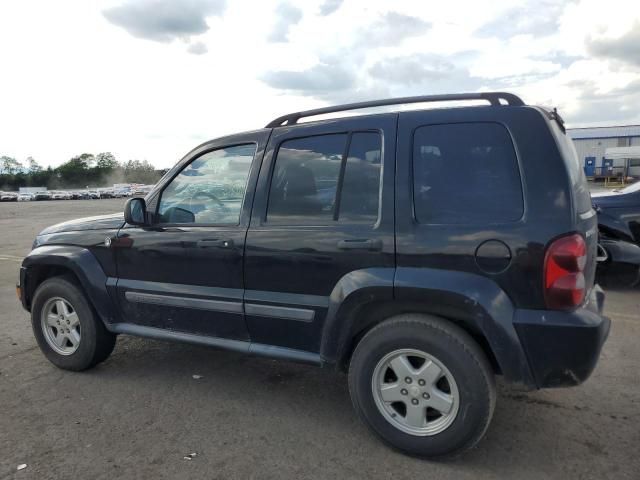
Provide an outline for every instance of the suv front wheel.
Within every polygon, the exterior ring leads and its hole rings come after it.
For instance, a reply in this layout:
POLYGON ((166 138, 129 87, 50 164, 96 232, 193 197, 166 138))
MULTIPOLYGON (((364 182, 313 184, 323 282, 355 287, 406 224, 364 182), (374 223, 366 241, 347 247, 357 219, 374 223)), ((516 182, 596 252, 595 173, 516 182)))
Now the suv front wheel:
POLYGON ((86 370, 105 360, 112 353, 117 336, 107 330, 87 300, 84 293, 77 285, 73 278, 68 276, 58 276, 46 280, 37 289, 33 299, 31 313, 32 327, 39 346, 49 361, 59 368, 76 371, 86 370))
POLYGON ((403 314, 384 321, 366 334, 358 344, 352 357, 349 370, 349 387, 354 408, 367 425, 388 444, 406 453, 422 457, 438 457, 456 455, 474 446, 484 435, 492 417, 496 395, 494 378, 490 364, 478 344, 464 331, 455 325, 437 317, 417 314, 403 314))

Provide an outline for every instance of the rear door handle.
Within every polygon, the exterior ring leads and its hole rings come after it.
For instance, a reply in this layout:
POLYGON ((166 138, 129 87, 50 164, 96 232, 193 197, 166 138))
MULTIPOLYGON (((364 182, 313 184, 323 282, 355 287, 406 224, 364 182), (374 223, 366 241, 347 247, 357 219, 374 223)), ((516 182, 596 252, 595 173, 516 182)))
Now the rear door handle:
POLYGON ((196 245, 201 248, 215 247, 226 248, 232 248, 234 244, 233 240, 227 239, 203 239, 196 241, 196 245))
POLYGON ((338 249, 345 250, 382 250, 382 241, 378 239, 350 239, 348 240, 342 240, 338 241, 337 245, 338 249))

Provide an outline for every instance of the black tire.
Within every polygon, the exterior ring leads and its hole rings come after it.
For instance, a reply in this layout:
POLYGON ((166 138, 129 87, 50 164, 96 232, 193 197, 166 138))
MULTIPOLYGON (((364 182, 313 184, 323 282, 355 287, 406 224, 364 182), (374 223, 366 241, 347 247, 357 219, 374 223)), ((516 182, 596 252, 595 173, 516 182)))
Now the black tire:
POLYGON ((31 317, 33 331, 39 347, 50 362, 62 369, 74 371, 80 371, 88 369, 107 359, 113 350, 116 342, 116 335, 108 331, 91 306, 84 293, 71 276, 57 276, 46 280, 37 288, 32 302, 31 317), (48 343, 42 328, 41 319, 43 308, 50 298, 59 297, 69 302, 75 310, 79 319, 81 335, 77 350, 71 354, 65 355, 56 352, 48 343))
POLYGON ((456 456, 476 445, 484 435, 492 418, 496 399, 495 379, 489 362, 478 344, 463 330, 450 322, 436 317, 419 314, 402 314, 387 320, 373 328, 358 343, 350 362, 349 373, 349 388, 354 408, 362 420, 387 444, 410 455, 426 458, 436 458, 456 456), (377 407, 372 388, 372 378, 376 365, 386 355, 399 349, 415 349, 427 353, 442 363, 449 371, 455 380, 459 394, 458 412, 450 425, 440 432, 429 436, 417 436, 403 431, 386 419, 377 407))

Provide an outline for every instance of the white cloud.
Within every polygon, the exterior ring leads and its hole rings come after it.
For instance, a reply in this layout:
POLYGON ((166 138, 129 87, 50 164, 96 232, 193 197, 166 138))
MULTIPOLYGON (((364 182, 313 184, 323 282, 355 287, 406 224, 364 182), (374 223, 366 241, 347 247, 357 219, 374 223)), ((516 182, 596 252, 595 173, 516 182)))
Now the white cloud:
POLYGON ((205 33, 208 29, 206 18, 211 15, 222 15, 226 6, 225 0, 183 0, 179 2, 172 0, 127 0, 121 4, 107 8, 102 12, 106 19, 115 25, 123 28, 129 33, 135 37, 162 42, 169 42, 177 38, 189 38, 194 35, 205 33))
POLYGON ((640 67, 636 42, 640 20, 640 2, 623 0, 566 2, 546 1, 544 9, 535 1, 460 2, 368 1, 365 7, 358 1, 235 0, 227 1, 181 0, 68 0, 62 9, 58 2, 27 0, 0 3, 0 153, 23 159, 31 154, 44 165, 56 165, 81 152, 113 151, 119 159, 144 158, 166 168, 199 142, 236 131, 259 128, 280 114, 325 104, 383 96, 502 89, 521 94, 527 103, 559 106, 564 117, 573 125, 639 122, 640 67), (132 10, 147 7, 147 15, 131 15, 132 10), (116 19, 105 12, 120 12, 116 19))

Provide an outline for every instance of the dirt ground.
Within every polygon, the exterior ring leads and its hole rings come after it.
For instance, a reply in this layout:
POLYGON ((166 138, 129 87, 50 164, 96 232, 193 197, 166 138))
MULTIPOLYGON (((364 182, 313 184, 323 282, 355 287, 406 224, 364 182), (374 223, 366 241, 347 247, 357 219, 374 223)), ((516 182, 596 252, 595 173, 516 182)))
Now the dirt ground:
POLYGON ((421 479, 636 479, 640 478, 640 290, 607 291, 606 311, 614 324, 594 375, 583 385, 577 388, 526 392, 499 383, 499 393, 495 416, 486 437, 476 449, 454 462, 434 463, 410 458, 386 448, 357 421, 351 407, 344 375, 329 370, 185 345, 165 343, 121 336, 112 356, 97 368, 80 374, 55 369, 41 354, 32 335, 28 314, 20 308, 14 289, 22 257, 28 252, 35 234, 47 225, 76 217, 113 212, 122 208, 123 200, 0 203, 0 478, 102 478, 206 478, 421 479), (182 458, 191 453, 197 454, 191 461, 182 458), (17 472, 19 464, 28 466, 17 472))

